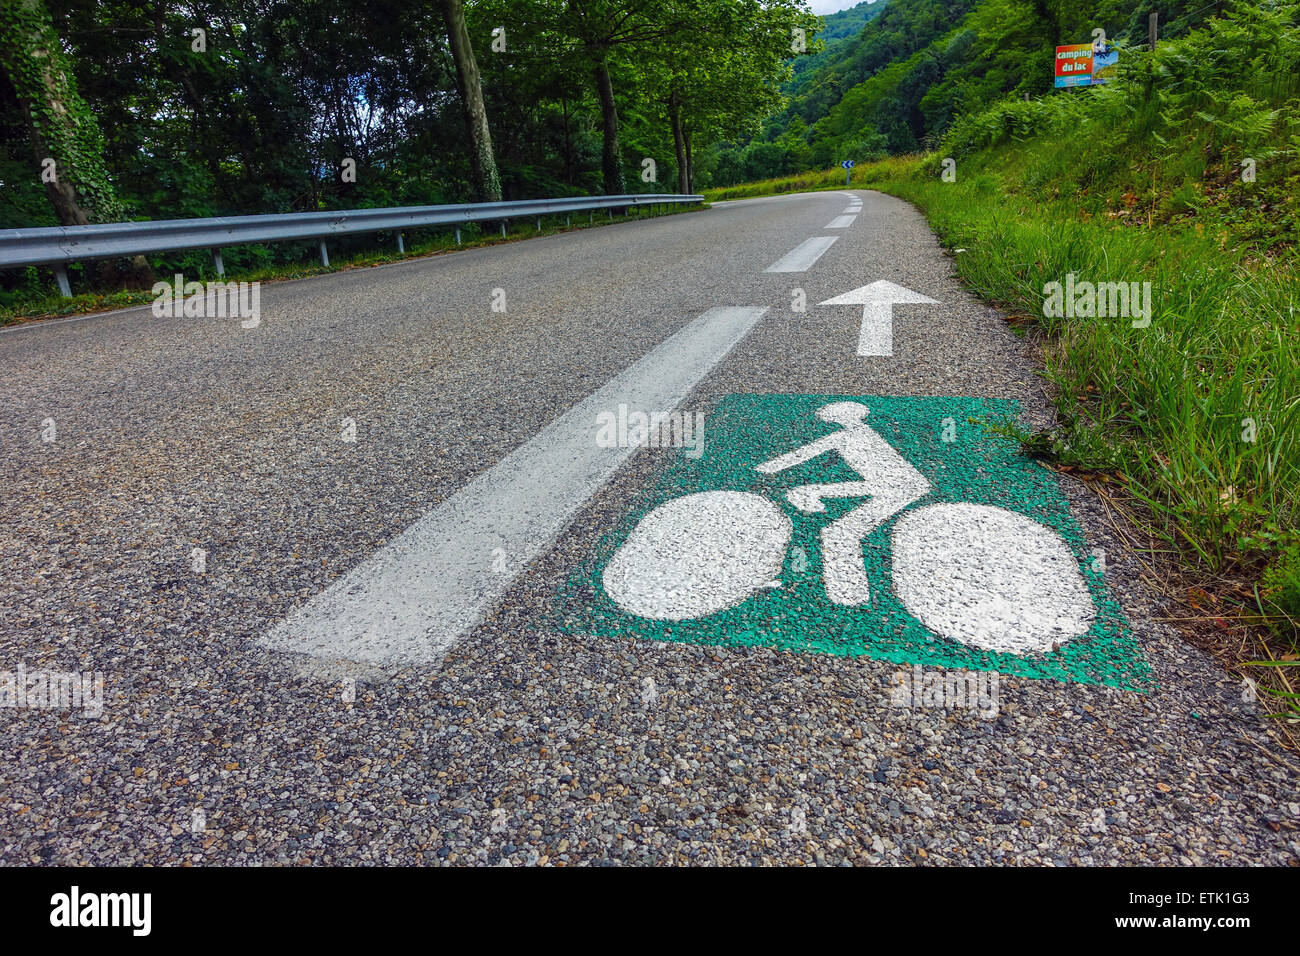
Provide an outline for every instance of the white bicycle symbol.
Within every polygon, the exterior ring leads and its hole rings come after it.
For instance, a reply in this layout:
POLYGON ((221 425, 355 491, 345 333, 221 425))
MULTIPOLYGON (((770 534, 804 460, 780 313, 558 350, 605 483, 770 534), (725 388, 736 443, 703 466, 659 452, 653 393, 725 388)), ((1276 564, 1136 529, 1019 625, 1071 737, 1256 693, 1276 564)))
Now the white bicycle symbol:
MULTIPOLYGON (((1094 604, 1075 557, 1057 532, 1019 513, 997 507, 967 503, 938 503, 920 506, 898 518, 892 530, 892 586, 902 605, 933 633, 985 650, 1029 653, 1050 651, 1088 631, 1095 617, 1094 604)), ((611 558, 601 577, 606 594, 624 611, 647 619, 677 621, 701 618, 737 605, 762 589, 778 587, 794 525, 783 509, 757 493, 709 490, 672 499, 646 514, 611 558)), ((870 411, 858 402, 837 402, 820 407, 816 417, 842 427, 829 435, 756 466, 759 474, 776 474, 833 451, 862 478, 858 481, 806 484, 787 491, 787 501, 802 513, 824 512, 826 499, 864 497, 868 500, 825 526, 819 533, 825 594, 834 605, 857 607, 871 604, 871 588, 864 564, 862 541, 866 535, 930 493, 932 485, 865 421, 870 411)))

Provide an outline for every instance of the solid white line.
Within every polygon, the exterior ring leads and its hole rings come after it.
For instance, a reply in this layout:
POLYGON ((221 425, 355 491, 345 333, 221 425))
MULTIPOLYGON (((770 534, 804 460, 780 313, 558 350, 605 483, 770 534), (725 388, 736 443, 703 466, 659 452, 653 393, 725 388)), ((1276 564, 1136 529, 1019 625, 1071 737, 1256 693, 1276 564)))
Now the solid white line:
POLYGON ((839 216, 826 225, 825 229, 835 229, 846 228, 853 224, 857 215, 846 215, 839 216))
POLYGON ((837 240, 837 236, 823 236, 808 239, 764 271, 768 273, 806 272, 837 240))
POLYGON ((260 639, 261 644, 276 650, 371 663, 428 662, 436 659, 482 620, 528 563, 543 555, 587 500, 637 448, 602 448, 597 443, 600 413, 616 414, 620 402, 648 413, 673 410, 720 360, 755 327, 767 307, 712 308, 687 325, 430 511, 378 551, 306 603, 260 639))

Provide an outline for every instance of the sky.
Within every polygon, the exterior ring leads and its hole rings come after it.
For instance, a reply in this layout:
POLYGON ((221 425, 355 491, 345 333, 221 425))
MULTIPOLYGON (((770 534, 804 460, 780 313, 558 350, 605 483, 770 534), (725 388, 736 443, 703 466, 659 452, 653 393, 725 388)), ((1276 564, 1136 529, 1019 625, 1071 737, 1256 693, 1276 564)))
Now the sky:
POLYGON ((821 15, 839 11, 855 5, 862 0, 810 0, 809 6, 814 13, 821 15))

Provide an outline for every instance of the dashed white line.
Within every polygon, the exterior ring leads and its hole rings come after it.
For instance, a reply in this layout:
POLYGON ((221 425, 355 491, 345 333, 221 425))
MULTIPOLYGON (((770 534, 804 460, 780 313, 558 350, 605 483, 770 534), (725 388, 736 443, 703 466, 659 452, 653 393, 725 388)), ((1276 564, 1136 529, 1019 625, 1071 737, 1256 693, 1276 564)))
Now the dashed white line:
POLYGON ((767 307, 712 308, 687 325, 426 514, 389 543, 302 606, 259 640, 265 647, 327 659, 381 664, 431 662, 478 624, 530 562, 543 555, 591 495, 603 485, 636 448, 607 448, 597 441, 600 413, 616 410, 620 403, 648 412, 673 410, 758 322, 767 307))
POLYGON ((823 228, 830 229, 839 229, 846 228, 852 225, 856 218, 856 215, 850 215, 847 214, 838 216, 823 228))
POLYGON ((837 240, 837 236, 821 236, 808 239, 775 263, 764 270, 767 273, 786 273, 807 271, 837 240))

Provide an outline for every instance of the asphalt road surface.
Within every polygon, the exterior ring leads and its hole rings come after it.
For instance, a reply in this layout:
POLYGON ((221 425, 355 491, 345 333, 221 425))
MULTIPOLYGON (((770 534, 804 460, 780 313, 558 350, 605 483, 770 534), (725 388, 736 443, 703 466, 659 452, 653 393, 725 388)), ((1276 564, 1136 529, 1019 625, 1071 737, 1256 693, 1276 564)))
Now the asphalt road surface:
POLYGON ((1001 416, 1045 426, 1052 417, 1034 352, 957 283, 951 263, 916 210, 880 194, 832 192, 763 199, 263 287, 259 326, 224 318, 155 318, 148 308, 0 331, 4 495, 0 495, 0 672, 103 674, 103 709, 40 705, 39 689, 0 714, 0 863, 772 863, 1295 864, 1300 861, 1298 777, 1239 682, 1154 619, 1164 616, 1090 491, 1031 462, 986 427, 1001 416), (639 447, 636 412, 676 413, 675 448, 639 447))

